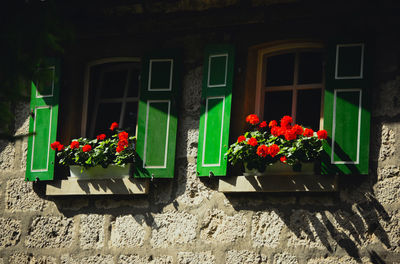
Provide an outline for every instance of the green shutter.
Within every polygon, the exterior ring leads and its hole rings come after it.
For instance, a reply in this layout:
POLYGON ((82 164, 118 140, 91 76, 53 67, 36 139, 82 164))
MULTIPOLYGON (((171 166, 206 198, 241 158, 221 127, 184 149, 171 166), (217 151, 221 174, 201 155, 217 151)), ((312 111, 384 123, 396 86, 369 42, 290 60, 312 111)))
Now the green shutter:
POLYGON ((56 140, 58 112, 58 105, 60 82, 60 64, 58 60, 54 59, 48 59, 43 67, 39 68, 38 81, 32 81, 31 86, 31 95, 30 110, 31 112, 29 124, 28 150, 27 157, 26 180, 30 181, 41 180, 52 180, 54 173, 55 151, 50 149, 50 144, 56 140))
POLYGON ((139 156, 138 158, 139 162, 135 169, 135 177, 173 178, 174 174, 176 139, 177 131, 178 99, 181 83, 181 59, 178 51, 169 51, 164 53, 152 54, 145 57, 142 66, 142 83, 140 91, 139 109, 138 116, 138 132, 136 149, 139 156))
POLYGON ((234 47, 230 45, 213 45, 206 48, 205 53, 203 71, 202 101, 199 132, 197 167, 198 176, 226 176, 227 162, 224 155, 228 149, 229 139, 229 132, 231 109, 231 102, 233 81, 234 61, 234 47))
POLYGON ((370 61, 369 48, 363 40, 359 42, 350 42, 336 43, 328 47, 328 51, 326 81, 324 104, 324 127, 328 132, 329 137, 324 147, 325 152, 323 156, 321 169, 323 174, 368 174, 369 162, 370 122, 370 106, 369 81, 371 77, 370 69, 369 65, 370 61))

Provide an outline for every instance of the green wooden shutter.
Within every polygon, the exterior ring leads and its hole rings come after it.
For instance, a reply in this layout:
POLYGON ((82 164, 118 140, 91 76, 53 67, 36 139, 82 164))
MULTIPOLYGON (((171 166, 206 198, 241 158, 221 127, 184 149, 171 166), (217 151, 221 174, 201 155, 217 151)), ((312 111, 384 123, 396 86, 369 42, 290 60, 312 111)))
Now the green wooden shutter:
POLYGON ((28 150, 27 157, 26 180, 30 181, 41 180, 52 180, 54 175, 55 151, 51 150, 50 144, 56 140, 58 112, 58 106, 60 82, 60 64, 58 60, 54 59, 47 59, 45 66, 40 68, 38 81, 31 82, 31 95, 30 110, 31 112, 29 124, 28 150))
POLYGON ((138 132, 136 150, 139 156, 139 162, 134 171, 135 177, 173 178, 174 174, 176 139, 177 131, 178 99, 181 83, 181 60, 179 52, 175 51, 168 51, 147 56, 143 59, 142 70, 138 118, 138 132))
POLYGON ((230 45, 214 45, 206 47, 203 68, 203 76, 202 99, 199 133, 197 167, 198 176, 226 176, 227 162, 224 155, 228 149, 229 139, 229 132, 231 109, 231 102, 233 81, 234 63, 234 47, 230 45))
POLYGON ((364 41, 359 42, 351 42, 335 43, 328 47, 328 51, 325 95, 324 102, 324 127, 328 132, 329 138, 324 146, 325 152, 323 156, 321 169, 323 174, 368 174, 370 133, 370 109, 369 80, 371 76, 369 64, 370 58, 368 47, 364 41))

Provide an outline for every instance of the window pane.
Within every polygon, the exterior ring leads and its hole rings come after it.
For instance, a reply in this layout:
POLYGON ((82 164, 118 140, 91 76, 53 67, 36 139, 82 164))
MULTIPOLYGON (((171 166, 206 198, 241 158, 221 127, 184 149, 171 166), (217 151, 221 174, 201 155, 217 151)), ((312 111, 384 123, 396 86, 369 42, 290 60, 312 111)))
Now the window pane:
POLYGON ((318 52, 305 52, 300 53, 299 70, 298 84, 322 83, 322 54, 318 52))
POLYGON ((123 122, 124 129, 126 129, 130 134, 134 135, 136 132, 137 115, 138 107, 138 103, 136 102, 130 102, 126 104, 126 106, 124 118, 124 124, 123 122))
POLYGON ((102 103, 104 104, 100 104, 98 109, 94 133, 94 137, 95 136, 100 133, 104 133, 109 131, 109 128, 112 122, 116 122, 119 123, 121 111, 121 103, 102 103))
POLYGON ((295 53, 286 54, 268 57, 267 61, 266 82, 266 86, 289 85, 293 84, 294 65, 295 53))
POLYGON ((292 91, 281 91, 277 92, 267 92, 265 95, 264 116, 264 120, 268 122, 272 120, 275 120, 279 122, 280 119, 285 115, 291 115, 292 101, 292 91))
POLYGON ((104 72, 103 77, 102 89, 101 94, 101 98, 122 98, 123 96, 127 78, 127 72, 128 71, 125 70, 121 71, 116 71, 104 72))
POLYGON ((321 105, 321 89, 313 89, 311 90, 299 90, 298 93, 297 107, 296 122, 301 125, 305 127, 311 128, 314 130, 318 130, 319 128, 320 115, 321 105))
POLYGON ((136 97, 138 96, 139 84, 139 78, 140 70, 136 69, 132 69, 132 71, 130 83, 128 93, 128 97, 136 97))

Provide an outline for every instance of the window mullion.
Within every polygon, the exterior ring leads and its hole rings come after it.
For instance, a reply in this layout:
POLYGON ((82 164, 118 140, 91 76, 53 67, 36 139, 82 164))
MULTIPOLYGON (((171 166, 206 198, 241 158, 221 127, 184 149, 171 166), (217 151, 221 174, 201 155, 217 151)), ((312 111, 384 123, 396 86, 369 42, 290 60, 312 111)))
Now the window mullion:
POLYGON ((295 55, 295 60, 293 82, 292 102, 292 112, 291 114, 294 122, 296 122, 296 118, 297 100, 297 90, 298 80, 299 62, 299 52, 296 52, 295 55))
POLYGON ((121 108, 120 121, 119 121, 121 125, 120 126, 120 127, 124 127, 125 126, 124 121, 125 112, 127 99, 128 95, 128 90, 130 86, 131 76, 131 68, 128 68, 126 83, 124 91, 124 95, 123 95, 121 108))

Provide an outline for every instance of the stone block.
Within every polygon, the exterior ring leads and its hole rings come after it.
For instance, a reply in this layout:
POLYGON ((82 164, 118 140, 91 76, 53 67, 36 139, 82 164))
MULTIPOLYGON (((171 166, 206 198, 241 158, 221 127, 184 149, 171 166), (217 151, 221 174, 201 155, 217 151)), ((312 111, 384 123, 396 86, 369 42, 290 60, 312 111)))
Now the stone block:
POLYGON ((283 253, 279 253, 274 255, 273 258, 272 264, 297 264, 298 262, 296 256, 294 256, 288 253, 284 252, 283 253))
POLYGON ((64 210, 73 211, 77 211, 86 207, 89 205, 89 201, 86 197, 84 198, 67 197, 63 196, 62 199, 58 199, 56 198, 54 199, 58 205, 58 206, 64 210))
POLYGON ((292 213, 290 218, 290 222, 289 227, 290 231, 289 234, 288 245, 295 248, 301 246, 312 248, 325 249, 323 242, 328 241, 328 232, 325 226, 322 222, 322 216, 320 212, 315 213, 311 213, 305 210, 297 210, 292 213))
POLYGON ((396 138, 395 140, 396 135, 394 130, 388 127, 388 126, 384 124, 382 125, 381 138, 381 142, 379 154, 379 160, 382 161, 386 160, 388 158, 393 156, 395 152, 395 146, 396 138))
POLYGON ((196 157, 198 149, 199 127, 199 119, 194 119, 190 116, 185 116, 181 118, 179 129, 178 132, 180 136, 179 140, 180 147, 177 148, 177 157, 185 158, 188 157, 196 157))
POLYGON ((26 247, 31 248, 63 248, 70 247, 73 241, 74 222, 71 218, 46 216, 41 216, 34 218, 29 229, 25 242, 26 247))
POLYGON ((37 195, 34 191, 32 186, 32 182, 25 182, 23 178, 19 179, 12 179, 7 182, 6 195, 6 209, 12 212, 17 211, 42 211, 45 206, 45 201, 37 195))
POLYGON ((15 155, 15 144, 7 141, 1 140, 0 141, 0 170, 3 171, 9 171, 13 169, 14 169, 15 155))
POLYGON ((251 238, 253 242, 253 246, 258 247, 269 247, 273 248, 277 247, 279 243, 279 239, 284 225, 284 223, 280 216, 274 211, 268 211, 264 212, 259 212, 254 215, 252 219, 251 234, 251 238))
POLYGON ((56 264, 58 263, 55 257, 49 256, 35 256, 32 254, 28 254, 20 252, 19 252, 12 254, 9 258, 9 264, 56 264))
POLYGON ((184 212, 179 212, 169 211, 165 213, 154 215, 154 221, 152 225, 152 235, 150 243, 153 247, 158 248, 167 248, 171 246, 175 246, 177 244, 186 244, 190 243, 194 241, 196 237, 196 230, 198 222, 197 217, 191 214, 184 212))
POLYGON ((104 255, 98 254, 93 256, 79 257, 71 257, 70 255, 66 254, 61 256, 61 264, 110 264, 114 264, 113 256, 111 255, 104 255))
POLYGON ((246 250, 237 251, 235 250, 227 251, 225 263, 234 264, 266 264, 267 262, 267 256, 250 251, 246 250))
POLYGON ((200 105, 201 100, 202 82, 202 67, 198 67, 188 71, 184 77, 183 84, 183 106, 186 111, 192 114, 198 115, 200 111, 201 103, 200 105))
POLYGON ((232 216, 226 215, 223 211, 214 209, 207 212, 201 225, 201 229, 200 236, 205 242, 224 243, 235 242, 239 238, 245 237, 246 231, 246 221, 245 217, 243 213, 239 213, 232 216))
POLYGON ((80 219, 80 245, 82 249, 92 249, 90 248, 98 249, 104 247, 104 234, 105 216, 92 214, 93 215, 82 215, 80 219))
POLYGON ((379 221, 383 228, 383 232, 381 233, 376 234, 375 240, 379 242, 380 241, 382 240, 382 237, 387 237, 388 243, 390 245, 385 245, 386 248, 397 253, 400 252, 400 210, 396 210, 387 221, 386 221, 382 219, 379 221))
POLYGON ((215 258, 212 254, 210 250, 206 252, 182 252, 178 253, 178 264, 213 264, 217 262, 215 262, 215 258))
POLYGON ((197 164, 187 163, 178 166, 178 176, 177 201, 180 203, 191 206, 200 204, 211 197, 214 192, 211 189, 204 185, 197 176, 196 171, 197 164))
POLYGON ((142 257, 138 255, 121 255, 118 260, 118 264, 133 264, 131 263, 140 264, 172 264, 174 259, 170 256, 160 256, 156 257, 152 256, 146 257, 142 257))
POLYGON ((122 247, 135 247, 143 245, 145 234, 145 220, 143 215, 127 215, 123 216, 118 216, 114 222, 112 222, 111 237, 111 246, 119 248, 122 247))
POLYGON ((30 111, 30 107, 29 103, 28 103, 21 102, 16 104, 15 111, 15 135, 18 136, 23 135, 27 135, 29 132, 29 120, 30 114, 29 116, 30 111))
POLYGON ((400 167, 396 165, 388 165, 381 168, 379 168, 378 179, 379 180, 381 180, 394 177, 398 177, 400 174, 400 167))
POLYGON ((135 197, 132 199, 115 199, 111 198, 107 199, 100 199, 95 201, 95 204, 96 208, 103 209, 111 209, 124 207, 135 208, 148 208, 149 206, 149 202, 147 198, 141 198, 135 197))
POLYGON ((385 204, 398 204, 400 200, 400 177, 393 177, 395 178, 390 178, 380 181, 376 182, 378 183, 374 185, 375 197, 380 203, 385 204))
POLYGON ((398 76, 394 79, 380 84, 379 91, 378 95, 376 99, 376 105, 373 114, 376 116, 384 116, 393 117, 400 114, 400 110, 397 104, 400 99, 400 76, 398 76))
POLYGON ((9 218, 0 218, 0 248, 3 248, 12 246, 16 245, 19 241, 21 234, 21 222, 18 220, 13 219, 9 218))
POLYGON ((372 264, 367 258, 363 258, 361 262, 354 259, 355 258, 347 257, 329 257, 325 258, 319 258, 311 259, 306 263, 309 264, 339 264, 337 263, 344 264, 357 264, 361 263, 366 264, 372 264))

